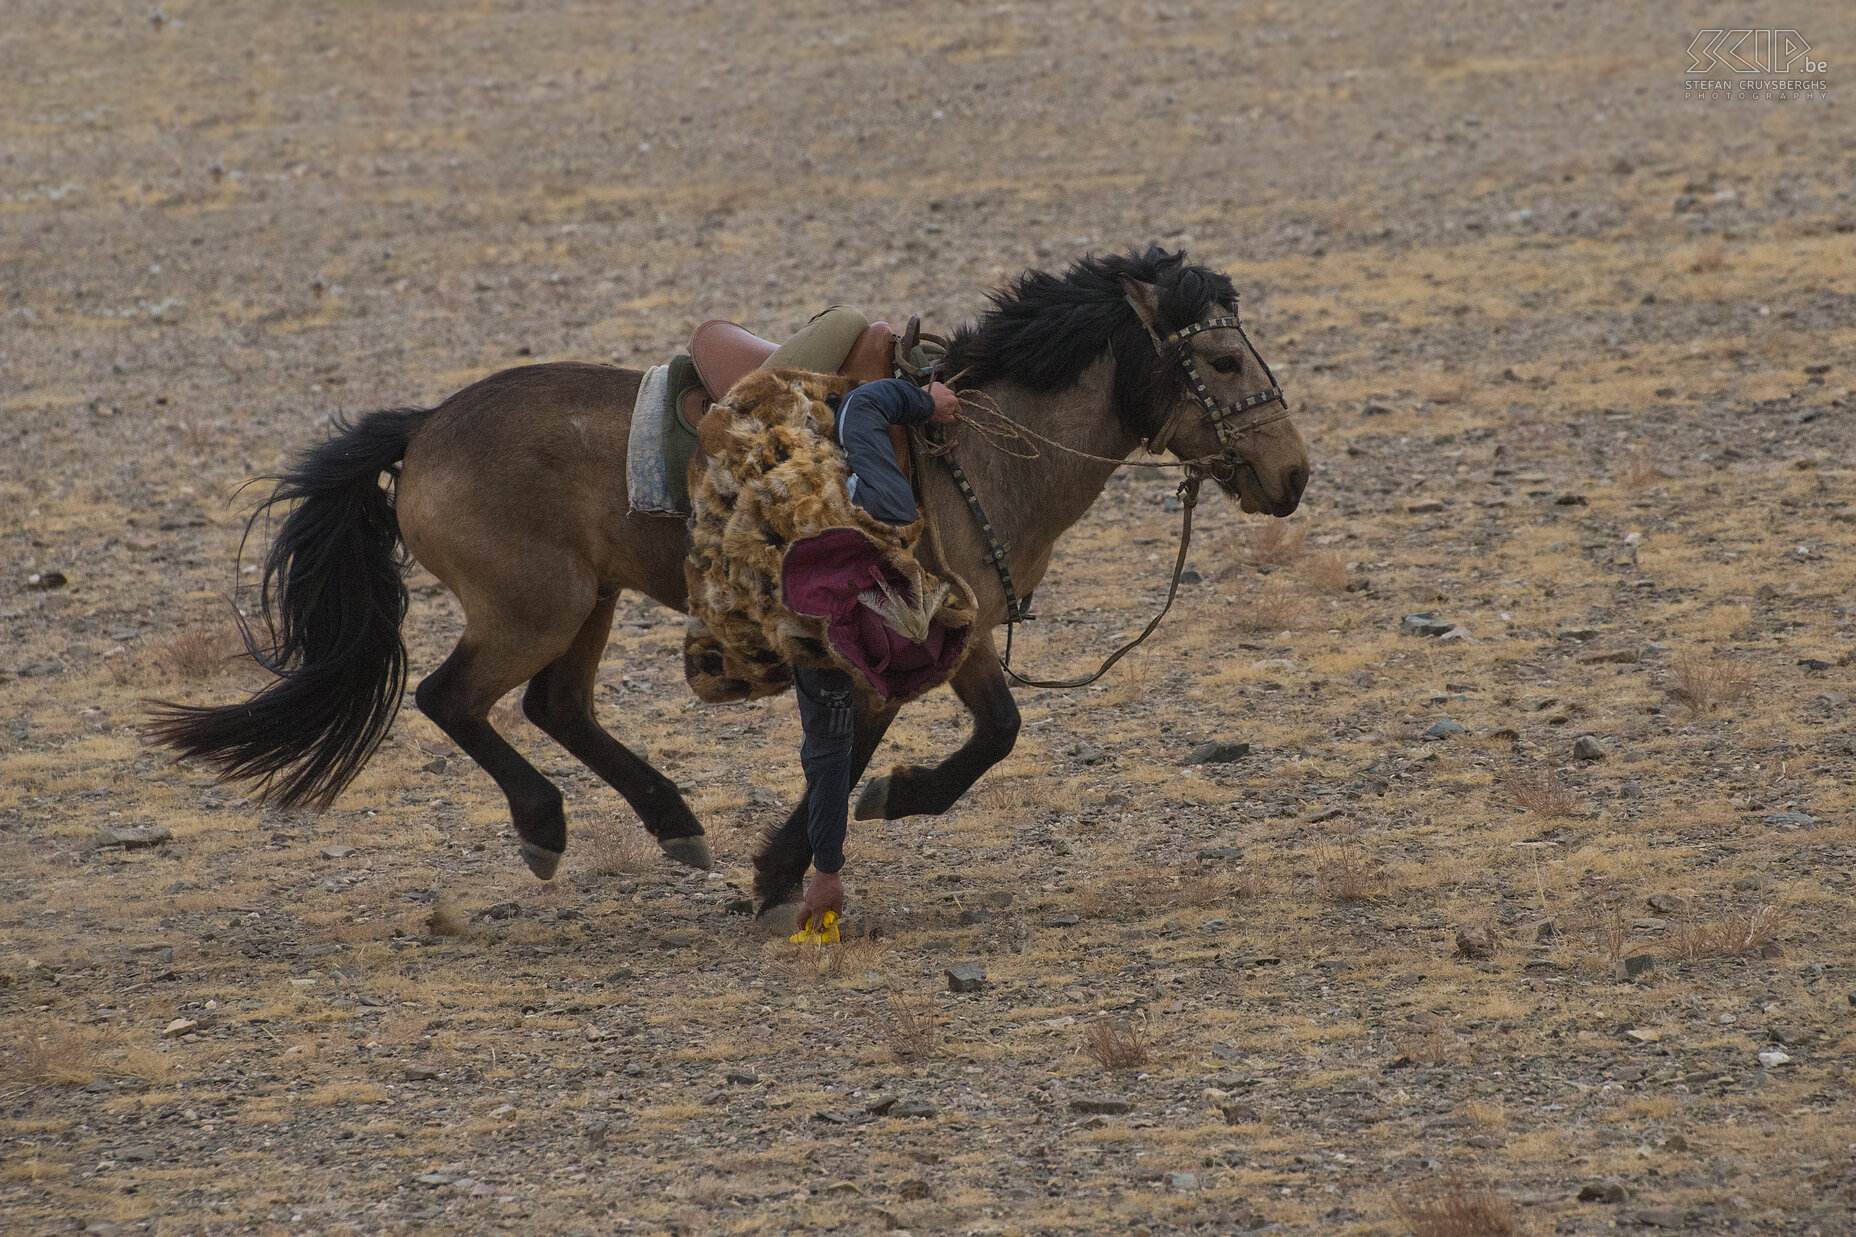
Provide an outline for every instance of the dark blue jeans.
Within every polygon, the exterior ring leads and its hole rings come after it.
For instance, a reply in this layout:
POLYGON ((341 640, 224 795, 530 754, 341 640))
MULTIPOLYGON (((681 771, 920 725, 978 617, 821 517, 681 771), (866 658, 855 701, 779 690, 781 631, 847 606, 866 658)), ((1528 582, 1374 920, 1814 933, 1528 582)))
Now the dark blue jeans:
POLYGON ((813 854, 813 866, 821 873, 835 873, 843 867, 854 742, 854 716, 851 675, 836 669, 820 670, 794 667, 795 691, 804 735, 800 756, 807 783, 808 832, 813 854))

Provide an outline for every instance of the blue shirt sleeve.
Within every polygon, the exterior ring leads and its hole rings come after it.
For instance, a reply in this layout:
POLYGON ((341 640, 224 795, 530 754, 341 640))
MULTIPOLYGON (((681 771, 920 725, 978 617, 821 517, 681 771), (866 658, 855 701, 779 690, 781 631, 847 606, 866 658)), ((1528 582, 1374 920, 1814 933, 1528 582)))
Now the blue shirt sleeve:
POLYGON ((911 524, 917 515, 911 487, 898 466, 887 430, 892 425, 910 425, 926 420, 935 411, 932 397, 923 389, 903 380, 891 378, 861 385, 845 397, 838 410, 838 435, 853 477, 852 499, 873 517, 895 525, 911 524))

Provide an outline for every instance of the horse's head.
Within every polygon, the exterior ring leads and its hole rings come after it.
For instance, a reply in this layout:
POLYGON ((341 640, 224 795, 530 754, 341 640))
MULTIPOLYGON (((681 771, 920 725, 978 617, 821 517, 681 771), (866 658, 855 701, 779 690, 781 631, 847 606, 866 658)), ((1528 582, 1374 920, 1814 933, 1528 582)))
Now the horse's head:
POLYGON ((1151 451, 1170 451, 1181 459, 1213 458, 1205 470, 1249 512, 1285 517, 1296 510, 1310 475, 1307 449, 1270 371, 1237 321, 1236 298, 1228 279, 1179 258, 1159 265, 1154 283, 1124 276, 1122 286, 1151 346, 1153 368, 1147 388, 1153 393, 1144 433, 1151 451))

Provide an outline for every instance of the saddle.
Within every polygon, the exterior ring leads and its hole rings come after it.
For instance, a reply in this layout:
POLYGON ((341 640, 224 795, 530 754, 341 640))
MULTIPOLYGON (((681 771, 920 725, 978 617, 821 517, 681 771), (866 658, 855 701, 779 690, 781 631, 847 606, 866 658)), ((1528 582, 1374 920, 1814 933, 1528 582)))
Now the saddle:
MULTIPOLYGON (((700 385, 682 392, 678 408, 684 422, 700 434, 702 421, 719 398, 745 376, 759 368, 779 348, 775 342, 758 337, 736 323, 718 319, 705 322, 695 330, 688 349, 700 385)), ((870 324, 855 340, 835 372, 859 385, 895 375, 898 337, 884 321, 870 324)), ((913 481, 907 428, 893 425, 888 431, 903 475, 913 481)), ((911 334, 919 330, 916 320, 911 319, 911 334)))

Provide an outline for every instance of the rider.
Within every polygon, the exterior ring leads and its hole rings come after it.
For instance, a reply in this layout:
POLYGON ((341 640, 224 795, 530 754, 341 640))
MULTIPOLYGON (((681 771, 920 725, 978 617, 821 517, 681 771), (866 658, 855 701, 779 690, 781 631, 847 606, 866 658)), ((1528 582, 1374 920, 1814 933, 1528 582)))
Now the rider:
MULTIPOLYGON (((822 920, 826 910, 842 915, 844 897, 840 873, 843 866, 854 744, 853 682, 843 670, 794 667, 795 687, 804 736, 800 756, 807 783, 808 827, 814 870, 806 886, 800 927, 822 920)), ((923 389, 901 379, 890 378, 860 385, 844 398, 837 413, 838 436, 850 473, 848 488, 852 501, 874 518, 899 527, 916 521, 917 512, 911 487, 897 463, 887 428, 927 421, 949 425, 958 419, 959 400, 952 390, 938 381, 923 389)), ((816 317, 766 362, 765 367, 834 370, 865 321, 853 310, 835 306, 816 317)))

